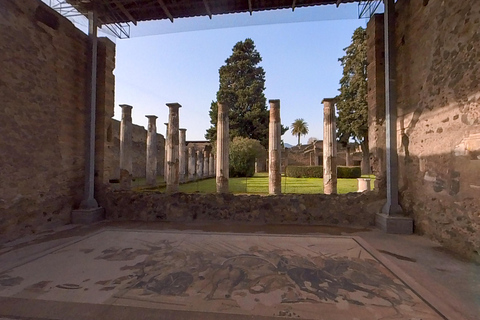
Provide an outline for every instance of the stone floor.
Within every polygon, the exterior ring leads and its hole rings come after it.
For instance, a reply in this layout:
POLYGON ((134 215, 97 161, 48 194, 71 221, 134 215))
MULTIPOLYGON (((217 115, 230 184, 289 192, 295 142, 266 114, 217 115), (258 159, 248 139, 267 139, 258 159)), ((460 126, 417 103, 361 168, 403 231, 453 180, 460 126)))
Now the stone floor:
POLYGON ((91 226, 66 226, 60 229, 2 244, 0 248, 0 319, 276 319, 480 319, 480 266, 459 259, 421 236, 387 235, 379 231, 332 227, 264 226, 217 224, 121 223, 104 222, 91 226))

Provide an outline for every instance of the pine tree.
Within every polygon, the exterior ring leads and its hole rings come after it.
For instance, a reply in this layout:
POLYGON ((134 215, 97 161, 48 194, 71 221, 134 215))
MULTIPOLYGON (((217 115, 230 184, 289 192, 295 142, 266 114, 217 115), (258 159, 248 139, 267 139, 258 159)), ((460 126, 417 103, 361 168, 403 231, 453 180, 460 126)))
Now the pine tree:
POLYGON ((351 44, 344 49, 346 55, 339 59, 343 68, 343 75, 340 81, 340 94, 337 98, 337 102, 336 106, 338 111, 337 126, 341 141, 346 143, 351 137, 360 144, 362 151, 362 174, 369 174, 369 164, 368 135, 368 115, 367 92, 367 57, 366 30, 360 27, 354 31, 351 44))
MULTIPOLYGON (((211 102, 210 112, 211 126, 207 131, 205 137, 211 141, 216 141, 217 119, 217 101, 220 101, 230 106, 229 117, 230 138, 239 137, 243 137, 258 140, 266 149, 268 145, 269 112, 266 107, 266 99, 264 94, 265 86, 265 72, 263 68, 257 65, 263 60, 255 47, 253 40, 247 39, 236 43, 232 50, 232 55, 226 59, 225 64, 219 70, 220 85, 217 94, 217 100, 211 102)), ((287 129, 283 128, 282 135, 287 129)))

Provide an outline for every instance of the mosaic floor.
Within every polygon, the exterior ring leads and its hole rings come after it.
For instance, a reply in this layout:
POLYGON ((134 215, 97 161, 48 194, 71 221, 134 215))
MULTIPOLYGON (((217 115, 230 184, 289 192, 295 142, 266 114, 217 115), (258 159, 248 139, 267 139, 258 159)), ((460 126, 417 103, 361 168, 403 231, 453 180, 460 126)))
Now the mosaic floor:
POLYGON ((55 248, 29 262, 9 270, 0 270, 0 296, 5 297, 131 306, 176 310, 305 319, 444 319, 408 286, 399 276, 394 274, 376 258, 377 254, 359 239, 350 237, 316 236, 296 236, 152 231, 105 230, 74 242, 55 248))

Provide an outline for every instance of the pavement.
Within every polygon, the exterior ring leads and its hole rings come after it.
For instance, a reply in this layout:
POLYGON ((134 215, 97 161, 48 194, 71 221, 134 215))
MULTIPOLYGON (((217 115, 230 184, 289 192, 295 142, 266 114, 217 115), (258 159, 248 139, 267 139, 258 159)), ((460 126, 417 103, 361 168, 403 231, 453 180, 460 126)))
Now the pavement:
POLYGON ((424 237, 416 235, 388 235, 378 230, 326 226, 256 225, 221 223, 186 223, 106 222, 86 226, 70 225, 0 244, 0 319, 239 319, 423 319, 480 319, 480 266, 465 260, 424 237))

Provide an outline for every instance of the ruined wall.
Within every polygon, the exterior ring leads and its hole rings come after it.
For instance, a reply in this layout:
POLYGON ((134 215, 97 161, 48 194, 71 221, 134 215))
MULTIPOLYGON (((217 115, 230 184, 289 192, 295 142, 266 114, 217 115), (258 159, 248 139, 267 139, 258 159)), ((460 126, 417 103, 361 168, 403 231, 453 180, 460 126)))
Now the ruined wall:
MULTIPOLYGON (((133 178, 146 177, 146 145, 147 131, 143 126, 133 125, 132 128, 132 160, 133 178)), ((120 143, 120 121, 111 118, 112 141, 108 148, 109 155, 107 160, 109 173, 109 180, 115 179, 119 179, 120 175, 119 165, 120 143)), ((159 176, 163 176, 165 151, 165 140, 162 134, 157 133, 157 175, 159 176)), ((158 133, 158 123, 157 125, 157 131, 158 133)))
POLYGON ((416 233, 424 233, 445 245, 480 262, 480 81, 480 4, 479 0, 456 1, 397 1, 397 25, 396 36, 397 58, 398 149, 399 153, 401 204, 406 212, 414 217, 416 233))
MULTIPOLYGON (((86 146, 89 66, 88 38, 67 20, 38 0, 2 0, 0 8, 0 100, 2 105, 0 109, 0 234, 5 237, 34 232, 50 226, 69 223, 71 210, 77 207, 83 196, 86 146)), ((99 65, 104 69, 99 71, 99 100, 104 104, 98 108, 104 114, 109 112, 108 104, 112 103, 113 79, 111 63, 113 59, 114 45, 107 40, 102 40, 99 45, 99 65)), ((101 153, 97 159, 97 166, 103 159, 101 153)), ((100 124, 99 129, 102 133, 105 127, 100 124)), ((98 145, 101 149, 104 141, 99 141, 98 145)))
POLYGON ((376 193, 353 193, 338 195, 283 195, 273 196, 218 194, 202 194, 196 193, 190 194, 178 193, 170 195, 163 193, 122 192, 109 192, 105 203, 108 220, 168 221, 220 221, 224 220, 248 223, 275 224, 325 225, 326 224, 365 227, 374 225, 375 215, 384 203, 384 199, 376 193))

